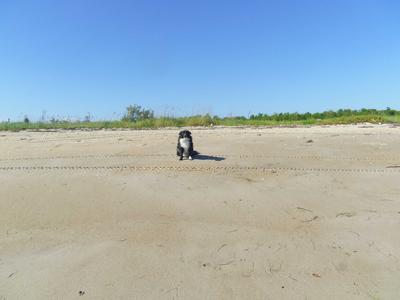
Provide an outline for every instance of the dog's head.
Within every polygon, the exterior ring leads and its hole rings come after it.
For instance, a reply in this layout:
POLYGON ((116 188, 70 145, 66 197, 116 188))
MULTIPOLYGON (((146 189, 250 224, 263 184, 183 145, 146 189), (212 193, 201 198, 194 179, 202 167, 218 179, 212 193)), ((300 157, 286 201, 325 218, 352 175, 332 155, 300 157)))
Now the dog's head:
POLYGON ((191 138, 191 132, 187 130, 183 130, 179 132, 179 138, 191 138))

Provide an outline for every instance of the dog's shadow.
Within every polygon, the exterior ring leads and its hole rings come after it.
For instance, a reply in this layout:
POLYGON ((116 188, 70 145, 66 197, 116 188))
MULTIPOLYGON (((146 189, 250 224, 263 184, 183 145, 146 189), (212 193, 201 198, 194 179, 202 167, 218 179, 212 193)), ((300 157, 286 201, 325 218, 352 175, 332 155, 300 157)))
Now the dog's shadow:
POLYGON ((226 159, 223 157, 213 156, 200 154, 196 154, 194 157, 195 160, 205 160, 218 161, 222 161, 226 159))

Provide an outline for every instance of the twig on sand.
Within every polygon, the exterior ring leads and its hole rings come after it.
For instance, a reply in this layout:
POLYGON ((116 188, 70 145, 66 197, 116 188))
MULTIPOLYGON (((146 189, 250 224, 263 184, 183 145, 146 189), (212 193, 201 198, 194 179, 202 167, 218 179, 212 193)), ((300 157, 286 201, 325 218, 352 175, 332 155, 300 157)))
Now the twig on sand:
POLYGON ((218 252, 223 248, 226 246, 227 246, 227 244, 223 244, 217 249, 217 253, 218 252))
POLYGON ((336 217, 341 217, 343 216, 348 217, 352 217, 356 214, 355 213, 349 212, 344 212, 336 214, 336 217))
POLYGON ((313 211, 305 208, 299 207, 297 207, 298 210, 309 211, 307 212, 311 212, 313 211))
POLYGON ((299 281, 298 280, 290 275, 287 277, 295 281, 299 281))
POLYGON ((234 261, 235 260, 231 260, 231 261, 224 263, 217 264, 217 266, 224 266, 232 264, 234 261))
POLYGON ((317 219, 318 217, 319 216, 314 216, 312 219, 306 220, 301 221, 304 223, 311 222, 317 219))

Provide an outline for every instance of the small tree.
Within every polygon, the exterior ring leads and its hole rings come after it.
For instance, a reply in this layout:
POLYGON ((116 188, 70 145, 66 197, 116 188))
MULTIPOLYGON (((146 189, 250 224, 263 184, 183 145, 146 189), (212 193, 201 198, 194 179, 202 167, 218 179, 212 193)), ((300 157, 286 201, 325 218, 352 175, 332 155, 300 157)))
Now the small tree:
POLYGON ((91 122, 91 114, 89 113, 87 113, 84 118, 84 122, 88 123, 91 122))
POLYGON ((25 124, 29 124, 30 122, 29 118, 27 117, 29 116, 25 116, 24 118, 24 122, 25 124))
POLYGON ((123 121, 127 121, 134 122, 146 119, 153 119, 154 117, 154 111, 149 109, 145 109, 140 106, 141 105, 131 105, 126 108, 126 112, 122 119, 123 121))

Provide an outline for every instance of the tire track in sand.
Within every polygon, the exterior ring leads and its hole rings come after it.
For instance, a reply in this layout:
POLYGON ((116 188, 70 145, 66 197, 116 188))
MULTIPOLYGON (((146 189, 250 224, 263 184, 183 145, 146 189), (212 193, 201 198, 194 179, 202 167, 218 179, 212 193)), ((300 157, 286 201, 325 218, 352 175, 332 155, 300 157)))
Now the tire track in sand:
POLYGON ((132 172, 143 171, 172 171, 191 172, 195 171, 208 172, 225 172, 229 173, 246 171, 251 172, 303 172, 312 173, 316 172, 333 173, 374 173, 378 174, 387 173, 400 174, 400 168, 330 168, 322 168, 284 167, 264 167, 230 166, 177 166, 173 165, 169 166, 142 166, 122 165, 104 166, 106 165, 90 166, 77 165, 63 166, 34 166, 23 165, 19 166, 0 166, 0 171, 70 171, 128 171, 132 172))
MULTIPOLYGON (((326 156, 304 155, 274 155, 252 154, 207 154, 207 156, 214 157, 230 158, 253 159, 261 158, 266 159, 282 159, 305 160, 325 160, 348 161, 363 161, 367 162, 384 161, 400 161, 400 157, 363 157, 341 156, 326 156)), ((116 158, 130 158, 165 157, 177 157, 173 154, 94 154, 92 155, 74 155, 56 156, 34 157, 0 158, 0 161, 4 162, 11 161, 22 161, 45 160, 72 159, 93 159, 116 158)))

